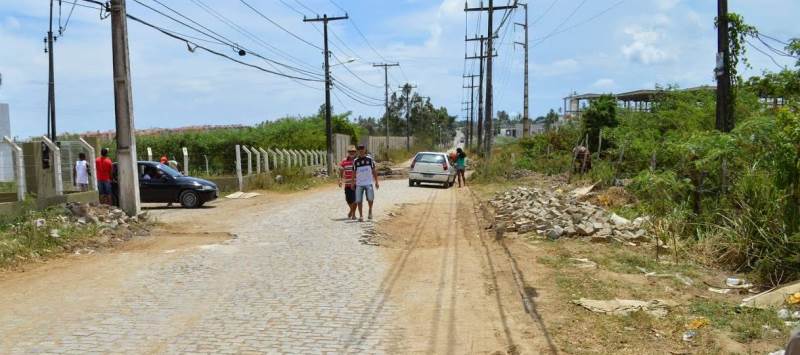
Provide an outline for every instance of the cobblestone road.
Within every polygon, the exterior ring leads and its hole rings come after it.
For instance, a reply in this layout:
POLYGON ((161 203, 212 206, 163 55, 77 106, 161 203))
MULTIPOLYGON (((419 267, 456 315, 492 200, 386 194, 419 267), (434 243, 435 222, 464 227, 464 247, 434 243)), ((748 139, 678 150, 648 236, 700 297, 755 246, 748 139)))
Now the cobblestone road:
MULTIPOLYGON (((63 298, 53 306, 41 308, 28 304, 5 306, 12 311, 0 314, 0 353, 302 353, 384 353, 396 351, 395 345, 403 330, 393 326, 396 315, 395 305, 383 302, 379 289, 388 265, 376 249, 358 242, 364 224, 341 221, 345 212, 341 190, 328 189, 307 194, 285 203, 267 204, 263 208, 243 210, 241 216, 221 205, 217 218, 229 219, 238 238, 220 244, 203 246, 162 262, 131 270, 115 290, 90 290, 91 283, 55 293, 63 298), (41 321, 29 320, 40 311, 52 314, 41 321)), ((406 180, 385 182, 377 193, 376 217, 384 216, 386 210, 399 203, 423 202, 444 189, 406 188, 406 180)))

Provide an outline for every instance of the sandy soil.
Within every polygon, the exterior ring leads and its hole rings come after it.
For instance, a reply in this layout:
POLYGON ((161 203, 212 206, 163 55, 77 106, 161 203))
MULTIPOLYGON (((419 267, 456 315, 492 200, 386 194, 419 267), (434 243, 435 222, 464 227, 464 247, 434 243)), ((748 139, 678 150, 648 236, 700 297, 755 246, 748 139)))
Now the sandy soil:
POLYGON ((555 349, 546 332, 525 310, 521 297, 511 272, 510 260, 506 257, 502 246, 481 236, 481 230, 468 189, 441 190, 425 204, 409 205, 396 212, 397 217, 378 226, 378 231, 386 238, 381 242, 386 257, 391 261, 392 267, 384 285, 390 301, 401 306, 401 319, 405 333, 397 351, 405 353, 470 354, 474 353, 513 354, 554 353, 555 349))

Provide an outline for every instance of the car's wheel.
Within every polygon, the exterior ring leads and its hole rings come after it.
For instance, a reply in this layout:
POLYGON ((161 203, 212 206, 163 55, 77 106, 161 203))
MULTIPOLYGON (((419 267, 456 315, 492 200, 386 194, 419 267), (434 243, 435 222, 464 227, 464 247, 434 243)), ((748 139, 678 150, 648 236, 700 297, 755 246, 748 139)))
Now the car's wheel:
POLYGON ((413 180, 409 180, 408 183, 409 187, 413 187, 415 184, 413 180))
POLYGON ((195 191, 187 190, 181 193, 179 198, 181 205, 185 208, 195 208, 199 207, 201 203, 198 195, 195 191))

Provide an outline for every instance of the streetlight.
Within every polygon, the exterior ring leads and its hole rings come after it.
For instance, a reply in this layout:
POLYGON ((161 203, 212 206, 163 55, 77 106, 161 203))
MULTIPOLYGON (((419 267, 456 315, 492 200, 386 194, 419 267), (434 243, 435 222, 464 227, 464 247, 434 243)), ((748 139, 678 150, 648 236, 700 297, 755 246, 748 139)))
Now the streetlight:
POLYGON ((337 63, 329 66, 332 67, 347 64, 352 63, 358 60, 357 58, 350 58, 346 60, 347 61, 337 63))

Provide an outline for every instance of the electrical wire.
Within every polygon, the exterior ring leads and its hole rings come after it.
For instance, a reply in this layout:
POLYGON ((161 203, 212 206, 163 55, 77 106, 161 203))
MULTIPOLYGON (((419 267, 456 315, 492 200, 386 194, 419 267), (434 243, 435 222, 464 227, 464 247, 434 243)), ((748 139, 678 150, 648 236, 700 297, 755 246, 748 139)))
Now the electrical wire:
POLYGON ((551 3, 544 12, 530 23, 531 27, 537 23, 547 15, 554 7, 559 1, 560 0, 555 0, 551 2, 551 3))
POLYGON ((775 65, 781 69, 785 69, 786 67, 785 66, 781 66, 774 57, 765 51, 751 43, 751 42, 745 39, 745 42, 757 51, 768 57, 775 65))
POLYGON ((332 76, 332 82, 337 83, 339 83, 341 86, 354 95, 358 96, 363 99, 378 102, 382 102, 385 100, 378 98, 372 97, 366 94, 364 94, 354 89, 344 81, 332 76))
POLYGON ((553 31, 543 37, 535 38, 530 42, 533 42, 532 47, 536 47, 548 39, 557 35, 571 30, 575 28, 579 27, 596 19, 611 11, 626 1, 627 0, 620 0, 609 7, 592 16, 589 17, 575 24, 563 29, 557 31, 553 31))
POLYGON ((254 64, 248 63, 237 59, 190 41, 187 39, 174 34, 158 26, 138 18, 138 17, 128 14, 127 18, 158 31, 168 36, 181 41, 185 43, 190 50, 193 51, 197 49, 201 49, 208 52, 245 66, 249 67, 271 74, 283 77, 299 80, 313 82, 324 82, 322 80, 291 75, 267 69, 254 64))
POLYGON ((369 83, 354 72, 348 67, 348 63, 344 62, 335 55, 335 53, 331 52, 332 55, 336 61, 340 64, 352 75, 357 79, 363 83, 369 86, 377 88, 382 88, 382 86, 369 83))
POLYGON ((61 23, 61 6, 62 0, 59 0, 59 35, 63 36, 63 35, 66 30, 74 10, 77 4, 77 2, 73 2, 68 15, 63 25, 63 27, 61 23))
POLYGON ((270 18, 265 15, 260 11, 255 8, 244 0, 240 0, 241 4, 242 3, 263 18, 274 25, 295 38, 308 45, 314 48, 319 50, 323 50, 323 48, 308 41, 299 36, 285 28, 270 18))
MULTIPOLYGON (((270 44, 254 34, 223 15, 209 6, 201 0, 191 0, 193 3, 218 20, 239 33, 249 38, 259 45, 299 65, 314 69, 313 66, 270 44)), ((289 68, 299 72, 322 77, 324 73, 308 70, 286 65, 289 68)), ((283 65, 282 63, 278 65, 283 65)))

